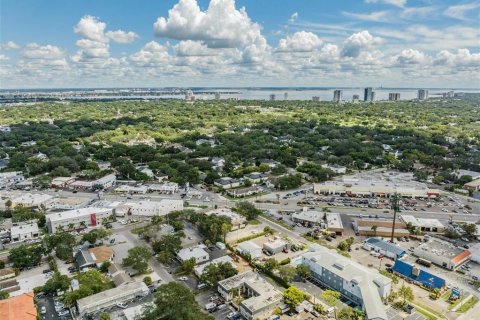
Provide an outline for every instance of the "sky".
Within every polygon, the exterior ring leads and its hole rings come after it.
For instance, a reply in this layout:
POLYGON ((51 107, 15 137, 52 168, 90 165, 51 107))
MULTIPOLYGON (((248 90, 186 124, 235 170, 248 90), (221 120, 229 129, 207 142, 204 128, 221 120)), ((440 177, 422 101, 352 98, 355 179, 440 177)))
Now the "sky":
POLYGON ((0 88, 164 87, 322 86, 355 87, 359 86, 480 88, 480 0, 177 0, 21 0, 0 0, 0 88))

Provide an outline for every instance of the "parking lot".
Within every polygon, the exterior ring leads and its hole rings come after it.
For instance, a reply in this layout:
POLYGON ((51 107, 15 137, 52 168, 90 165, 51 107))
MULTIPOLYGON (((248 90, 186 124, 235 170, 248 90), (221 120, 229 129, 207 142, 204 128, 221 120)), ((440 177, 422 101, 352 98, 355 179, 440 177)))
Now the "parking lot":
MULTIPOLYGON (((223 304, 223 300, 219 296, 215 290, 211 289, 207 289, 196 295, 195 299, 199 304, 202 309, 207 313, 209 312, 205 308, 206 305, 210 303, 215 302, 221 303, 219 306, 223 304)), ((235 309, 228 303, 218 309, 218 305, 214 310, 216 310, 209 313, 216 319, 221 320, 227 319, 227 315, 235 309)))
POLYGON ((54 298, 51 296, 44 296, 37 299, 37 304, 41 311, 44 306, 45 313, 40 313, 41 318, 44 320, 65 320, 72 319, 70 312, 66 309, 61 307, 64 306, 60 302, 58 298, 54 298))
POLYGON ((392 307, 391 307, 387 309, 387 315, 389 320, 425 320, 426 318, 420 314, 416 313, 418 312, 414 312, 411 314, 409 314, 400 310, 398 310, 392 307))

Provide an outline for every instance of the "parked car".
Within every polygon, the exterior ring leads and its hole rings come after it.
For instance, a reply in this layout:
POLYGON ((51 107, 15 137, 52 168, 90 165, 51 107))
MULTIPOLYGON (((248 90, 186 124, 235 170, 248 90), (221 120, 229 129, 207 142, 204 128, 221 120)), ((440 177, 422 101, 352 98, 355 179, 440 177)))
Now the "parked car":
POLYGON ((187 281, 188 279, 188 277, 184 276, 178 278, 180 279, 178 280, 183 281, 187 281))
POLYGON ((45 306, 42 306, 40 312, 42 314, 46 314, 47 311, 45 306))
POLYGON ((125 309, 129 306, 128 305, 124 303, 116 303, 116 306, 120 308, 125 309))

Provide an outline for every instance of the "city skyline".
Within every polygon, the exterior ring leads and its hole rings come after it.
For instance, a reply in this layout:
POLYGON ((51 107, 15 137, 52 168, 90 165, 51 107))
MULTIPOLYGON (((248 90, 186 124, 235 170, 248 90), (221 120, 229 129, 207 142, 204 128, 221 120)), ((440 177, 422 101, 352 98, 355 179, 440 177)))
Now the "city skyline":
POLYGON ((111 1, 93 2, 24 1, 20 3, 12 1, 2 1, 0 39, 0 88, 163 87, 260 87, 264 86, 285 87, 297 86, 378 87, 416 87, 421 88, 444 87, 478 88, 480 67, 478 17, 480 6, 479 1, 464 1, 453 4, 447 1, 368 0, 362 1, 323 1, 319 3, 299 1, 277 5, 273 2, 264 2, 224 0, 174 0, 154 2, 144 6, 132 1, 124 1, 120 6, 111 1))

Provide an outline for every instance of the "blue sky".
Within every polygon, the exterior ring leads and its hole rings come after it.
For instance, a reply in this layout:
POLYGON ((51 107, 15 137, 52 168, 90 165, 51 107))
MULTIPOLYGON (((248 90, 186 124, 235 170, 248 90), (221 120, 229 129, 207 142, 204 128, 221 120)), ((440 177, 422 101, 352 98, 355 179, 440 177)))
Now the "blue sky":
POLYGON ((0 88, 123 86, 277 86, 360 86, 381 83, 387 86, 419 86, 480 87, 480 1, 415 0, 242 0, 165 0, 147 1, 119 0, 86 1, 36 0, 2 0, 0 7, 0 88))

